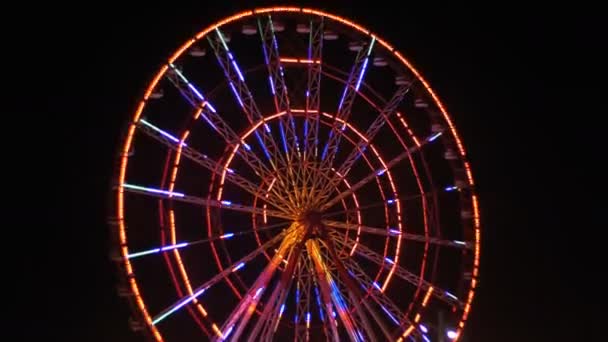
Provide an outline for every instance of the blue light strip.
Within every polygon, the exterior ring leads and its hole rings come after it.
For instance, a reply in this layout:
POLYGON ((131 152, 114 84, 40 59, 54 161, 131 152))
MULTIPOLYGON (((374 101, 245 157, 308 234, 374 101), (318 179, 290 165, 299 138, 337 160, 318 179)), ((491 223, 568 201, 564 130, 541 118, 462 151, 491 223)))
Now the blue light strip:
MULTIPOLYGON (((180 141, 179 139, 168 133, 155 126, 143 119, 140 119, 139 122, 140 122, 156 131, 162 135, 177 143, 181 142, 180 141)), ((183 147, 184 146, 188 146, 186 144, 182 142, 183 147)))
POLYGON ((283 144, 286 155, 288 154, 288 149, 285 135, 283 125, 281 121, 279 121, 280 131, 283 144))
POLYGON ((157 253, 162 251, 166 251, 176 249, 182 248, 188 245, 188 243, 179 243, 181 244, 169 245, 165 246, 161 248, 156 248, 144 251, 133 253, 131 253, 127 255, 127 259, 131 259, 142 256, 157 253))
POLYGON ((144 191, 153 193, 157 193, 169 196, 182 197, 186 196, 183 193, 173 192, 146 187, 145 187, 123 183, 123 187, 131 189, 144 191))
POLYGON ((208 288, 204 288, 188 297, 187 297, 174 307, 157 318, 152 321, 152 324, 155 325, 171 314, 178 310, 195 299, 199 296, 204 293, 204 291, 208 288))
POLYGON ((383 310, 395 324, 399 325, 400 324, 398 320, 383 306, 380 307, 383 309, 383 310))
POLYGON ((443 132, 439 132, 429 138, 428 139, 429 142, 431 142, 438 138, 438 137, 442 135, 443 132))
POLYGON ((231 82, 229 82, 229 84, 240 105, 243 109, 244 107, 244 105, 233 83, 231 82))
POLYGON ((367 56, 364 62, 362 70, 357 81, 357 83, 355 89, 357 91, 359 90, 363 77, 367 67, 369 58, 367 56))
POLYGON ((228 239, 234 236, 234 233, 227 233, 221 236, 219 237, 222 239, 228 239))
POLYGON ((454 300, 458 300, 458 298, 454 295, 447 291, 445 291, 445 294, 450 297, 454 299, 454 300))

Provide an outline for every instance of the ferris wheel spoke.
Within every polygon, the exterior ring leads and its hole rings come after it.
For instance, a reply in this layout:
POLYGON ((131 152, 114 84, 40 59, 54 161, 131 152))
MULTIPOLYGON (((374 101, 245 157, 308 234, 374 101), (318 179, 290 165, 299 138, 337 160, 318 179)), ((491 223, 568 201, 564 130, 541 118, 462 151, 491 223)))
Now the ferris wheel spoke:
POLYGON ((396 112, 397 108, 411 88, 411 84, 400 86, 389 101, 385 105, 374 121, 369 127, 363 137, 353 149, 346 159, 337 170, 334 177, 332 177, 322 191, 328 191, 338 185, 342 179, 346 177, 352 166, 361 156, 379 131, 391 116, 396 112))
POLYGON ((337 328, 338 324, 336 318, 336 312, 340 310, 333 300, 332 291, 327 281, 327 275, 322 268, 318 268, 312 257, 310 257, 310 271, 315 283, 318 287, 321 294, 321 302, 323 303, 323 307, 326 313, 328 329, 331 333, 334 342, 340 341, 340 337, 337 328), (336 309, 334 310, 334 305, 336 309))
POLYGON ((302 249, 302 243, 298 242, 290 251, 287 261, 287 265, 267 302, 263 311, 252 330, 249 334, 248 341, 251 342, 257 341, 258 334, 262 331, 262 336, 266 337, 258 340, 267 341, 274 332, 275 326, 278 326, 279 313, 281 312, 281 308, 284 304, 291 287, 294 278, 294 274, 302 249))
POLYGON ((339 201, 355 192, 372 180, 384 174, 388 170, 396 165, 403 160, 408 157, 413 153, 418 151, 428 143, 433 141, 442 134, 440 132, 430 136, 424 140, 418 145, 409 148, 391 160, 383 167, 374 171, 367 176, 362 179, 343 192, 334 197, 321 208, 323 209, 327 209, 339 202, 339 201))
MULTIPOLYGON (((399 265, 386 261, 384 257, 363 244, 359 241, 355 253, 375 263, 385 269, 389 264, 391 269, 394 269, 394 274, 413 285, 427 291, 432 288, 432 294, 437 298, 448 304, 459 308, 463 308, 464 304, 461 300, 451 293, 435 286, 399 265)), ((351 239, 347 237, 337 237, 333 240, 338 244, 351 248, 354 246, 355 242, 351 239)))
POLYGON ((335 282, 329 270, 326 262, 321 254, 319 244, 316 240, 311 239, 306 242, 307 246, 308 252, 311 257, 323 297, 325 302, 332 301, 338 311, 338 315, 346 330, 351 341, 359 342, 364 340, 357 328, 350 311, 347 306, 344 299, 335 282))
POLYGON ((474 243, 456 240, 446 240, 434 237, 429 237, 422 235, 408 233, 404 233, 396 229, 385 228, 385 229, 380 228, 335 221, 324 220, 323 223, 327 226, 349 230, 358 231, 371 234, 383 236, 389 236, 401 238, 408 240, 421 242, 444 246, 465 249, 473 249, 474 243))
POLYGON ((225 240, 257 232, 270 230, 285 226, 288 224, 284 222, 275 224, 243 230, 241 229, 232 232, 228 232, 221 235, 190 241, 185 241, 170 245, 165 245, 137 252, 130 253, 126 255, 126 259, 133 259, 148 255, 152 255, 160 253, 165 253, 174 250, 220 240, 225 240))
POLYGON ((296 242, 302 237, 302 230, 298 229, 298 225, 294 222, 285 237, 282 241, 276 253, 258 277, 247 293, 233 310, 222 326, 220 339, 224 340, 231 334, 231 341, 238 341, 244 329, 256 308, 268 285, 273 275, 284 258, 293 247, 296 242))
POLYGON ((322 216, 324 219, 335 216, 343 214, 350 214, 360 212, 364 210, 376 208, 394 204, 394 203, 399 202, 403 203, 408 201, 417 200, 424 197, 432 196, 435 192, 424 192, 426 193, 407 196, 403 196, 396 198, 392 198, 385 201, 378 202, 362 205, 355 209, 351 209, 339 210, 323 214, 322 216))
POLYGON ((231 149, 237 153, 260 178, 269 178, 271 173, 268 169, 255 153, 253 153, 250 146, 244 141, 237 134, 218 113, 217 111, 195 86, 184 75, 175 65, 170 64, 171 72, 167 73, 167 77, 194 108, 197 108, 196 118, 200 117, 204 119, 210 127, 218 133, 231 148, 231 149))
MULTIPOLYGON (((272 93, 276 111, 286 113, 278 118, 279 126, 285 156, 286 170, 287 177, 290 181, 290 188, 294 189, 298 188, 297 178, 299 177, 300 168, 295 167, 301 156, 300 148, 294 119, 291 112, 289 94, 285 81, 283 67, 281 62, 277 40, 275 33, 271 16, 269 15, 263 18, 258 18, 258 26, 261 37, 265 63, 267 67, 270 88, 272 93)), ((296 203, 300 204, 302 200, 298 191, 292 193, 296 203)))
MULTIPOLYGON (((224 176, 227 181, 239 187, 254 196, 259 196, 259 186, 246 179, 238 174, 233 170, 225 167, 209 157, 188 146, 182 141, 175 137, 142 119, 140 119, 137 127, 144 133, 150 137, 158 141, 169 148, 184 156, 189 160, 199 165, 221 177, 224 176)), ((287 213, 287 210, 282 203, 275 201, 275 197, 261 197, 266 202, 282 212, 287 213)))
POLYGON ((360 266, 360 265, 347 255, 342 258, 345 267, 350 275, 358 282, 364 291, 369 291, 374 301, 380 306, 382 310, 392 322, 398 326, 405 324, 412 326, 413 324, 408 318, 388 296, 381 290, 360 266))
MULTIPOLYGON (((310 268, 308 255, 303 253, 302 253, 299 260, 298 269, 296 280, 295 300, 294 335, 294 341, 299 342, 309 341, 311 309, 311 287, 314 275, 310 268)), ((317 294, 317 303, 321 311, 322 307, 317 294)), ((321 313, 320 317, 324 317, 322 313, 321 313)), ((326 336, 329 336, 326 330, 326 336)))
POLYGON ((318 307, 324 333, 327 339, 333 338, 333 341, 339 341, 339 337, 337 335, 333 335, 334 330, 331 328, 336 326, 337 322, 335 320, 335 312, 332 307, 332 302, 329 303, 329 310, 326 306, 322 305, 319 288, 314 272, 311 272, 310 278, 313 280, 314 289, 316 302, 318 307))
POLYGON ((356 57, 350 73, 347 79, 330 132, 321 157, 321 170, 329 170, 333 164, 343 132, 346 127, 346 123, 351 113, 351 109, 365 73, 371 52, 375 42, 375 36, 365 47, 359 50, 356 57))
POLYGON ((265 215, 290 220, 291 216, 279 211, 247 206, 235 203, 225 200, 220 201, 191 196, 181 193, 147 187, 125 183, 120 186, 124 191, 154 197, 198 205, 243 212, 259 215, 265 215))
POLYGON ((310 26, 308 52, 308 59, 314 61, 308 65, 305 114, 304 131, 305 139, 304 137, 305 153, 304 160, 309 161, 316 159, 318 155, 318 140, 320 109, 320 99, 322 66, 323 34, 324 27, 322 18, 317 21, 310 19, 310 26))
POLYGON ((269 75, 270 88, 273 95, 275 106, 277 112, 284 112, 287 114, 279 119, 283 124, 285 130, 284 137, 284 141, 286 160, 290 164, 296 157, 300 155, 300 149, 294 121, 291 111, 288 89, 285 82, 283 68, 280 58, 278 45, 271 16, 268 14, 264 23, 262 18, 258 18, 258 25, 261 36, 263 49, 265 60, 269 75))
MULTIPOLYGON (((264 122, 264 118, 259 109, 249 89, 234 57, 230 51, 221 31, 216 28, 215 39, 210 34, 207 38, 223 71, 230 87, 236 99, 247 118, 250 124, 262 119, 264 128, 260 130, 261 134, 257 130, 254 132, 261 147, 275 172, 277 172, 281 165, 286 165, 281 156, 280 151, 274 139, 270 133, 270 126, 264 122)), ((281 185, 285 187, 285 180, 279 177, 281 185)))
POLYGON ((280 233, 247 255, 238 260, 228 267, 224 268, 224 270, 214 276, 206 282, 192 291, 192 295, 183 297, 162 311, 152 319, 152 324, 155 325, 164 319, 189 303, 196 302, 198 297, 199 297, 209 288, 226 278, 228 275, 241 267, 246 263, 252 260, 266 250, 270 248, 284 238, 283 235, 286 235, 289 230, 287 230, 280 233))
POLYGON ((364 300, 362 291, 348 274, 347 270, 338 255, 333 241, 330 235, 330 238, 325 240, 329 256, 327 258, 329 264, 333 263, 337 272, 337 277, 333 277, 342 283, 348 294, 347 299, 350 299, 350 306, 354 308, 358 318, 357 322, 364 330, 369 340, 376 340, 375 334, 367 317, 366 313, 369 313, 380 328, 386 340, 390 340, 392 338, 391 333, 382 320, 368 302, 364 300), (363 311, 362 303, 365 308, 363 311))

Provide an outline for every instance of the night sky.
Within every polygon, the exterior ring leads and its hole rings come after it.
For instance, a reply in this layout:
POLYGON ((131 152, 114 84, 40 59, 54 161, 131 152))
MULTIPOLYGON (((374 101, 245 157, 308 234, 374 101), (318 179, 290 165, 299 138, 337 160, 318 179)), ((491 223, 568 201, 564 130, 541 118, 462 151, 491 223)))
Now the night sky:
MULTIPOLYGON (((607 40, 598 9, 562 7, 532 9, 525 5, 442 6, 410 7, 377 0, 360 7, 341 0, 319 7, 349 17, 384 36, 421 70, 448 108, 463 138, 478 185, 483 232, 480 285, 466 330, 469 341, 519 341, 586 340, 599 330, 601 301, 605 301, 605 282, 598 277, 606 268, 598 265, 603 254, 599 244, 607 224, 594 218, 603 205, 595 198, 606 189, 599 162, 605 160, 604 122, 607 111, 599 108, 599 85, 607 80, 600 76, 600 51, 607 40)), ((17 82, 4 82, 16 92, 18 125, 3 128, 26 133, 6 143, 4 149, 17 156, 4 166, 24 179, 4 178, 18 195, 13 200, 17 207, 3 226, 19 234, 6 240, 4 245, 20 245, 4 259, 11 269, 2 279, 16 287, 4 296, 14 297, 17 309, 10 314, 17 330, 15 341, 44 337, 53 340, 96 341, 141 341, 127 328, 128 307, 115 293, 115 268, 109 260, 109 231, 106 225, 111 177, 121 128, 132 115, 141 92, 163 61, 184 41, 210 23, 241 8, 235 5, 207 5, 200 1, 200 6, 149 5, 129 10, 118 5, 60 6, 27 10, 14 41, 16 48, 5 67, 17 82)))

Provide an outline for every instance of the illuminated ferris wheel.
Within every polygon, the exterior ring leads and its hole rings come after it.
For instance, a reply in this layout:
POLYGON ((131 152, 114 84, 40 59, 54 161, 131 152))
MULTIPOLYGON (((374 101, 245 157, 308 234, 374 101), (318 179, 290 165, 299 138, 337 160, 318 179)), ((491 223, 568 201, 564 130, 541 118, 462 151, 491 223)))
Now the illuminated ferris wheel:
POLYGON ((119 294, 129 299, 132 309, 131 327, 155 341, 214 340, 248 341, 285 340, 419 341, 460 338, 469 315, 479 274, 480 228, 478 204, 471 170, 461 141, 451 119, 436 94, 412 64, 377 34, 345 18, 313 9, 280 7, 241 12, 211 25, 181 46, 150 82, 123 135, 113 191, 113 213, 110 222, 118 248, 113 256, 122 271, 119 294))

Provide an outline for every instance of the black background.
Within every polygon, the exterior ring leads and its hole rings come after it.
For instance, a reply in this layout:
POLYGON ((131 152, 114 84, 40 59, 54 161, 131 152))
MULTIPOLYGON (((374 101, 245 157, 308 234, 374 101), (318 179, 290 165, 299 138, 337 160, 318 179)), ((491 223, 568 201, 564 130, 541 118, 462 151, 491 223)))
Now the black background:
MULTIPOLYGON (((317 6, 350 18, 378 32, 413 61, 435 88, 453 116, 469 153, 480 196, 483 230, 481 281, 467 328, 468 341, 514 341, 587 340, 600 330, 605 313, 600 303, 605 301, 601 244, 606 221, 593 219, 603 207, 598 199, 606 188, 602 175, 606 109, 600 108, 600 85, 606 82, 601 65, 606 31, 600 9, 577 3, 532 8, 523 4, 471 4, 414 6, 400 2, 375 1, 359 4, 336 0, 317 6)), ((53 340, 96 341, 140 341, 127 327, 128 307, 116 296, 114 267, 107 257, 109 240, 106 219, 110 181, 120 130, 135 108, 141 92, 162 63, 181 43, 209 24, 244 7, 237 2, 199 3, 195 6, 144 3, 126 9, 126 4, 54 4, 45 9, 36 5, 14 12, 14 22, 5 21, 5 94, 16 103, 6 116, 5 199, 18 206, 5 214, 5 282, 10 287, 2 292, 17 309, 4 310, 17 335, 7 340, 30 340, 43 337, 53 340)), ((258 1, 247 6, 272 3, 258 1)))

